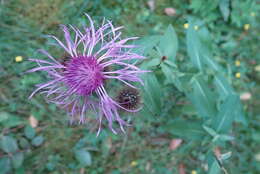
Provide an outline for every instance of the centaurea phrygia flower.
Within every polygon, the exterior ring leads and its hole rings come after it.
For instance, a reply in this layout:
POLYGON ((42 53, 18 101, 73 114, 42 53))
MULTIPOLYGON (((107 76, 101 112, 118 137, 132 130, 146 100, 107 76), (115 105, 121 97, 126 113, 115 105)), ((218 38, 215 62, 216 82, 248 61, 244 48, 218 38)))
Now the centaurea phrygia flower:
POLYGON ((137 61, 145 58, 137 54, 130 50, 136 46, 131 44, 126 44, 128 41, 137 39, 137 37, 122 39, 120 30, 124 27, 114 27, 110 21, 105 22, 105 19, 99 28, 95 28, 94 23, 90 17, 86 15, 90 23, 90 27, 85 27, 81 30, 71 25, 68 27, 62 26, 65 42, 63 42, 54 36, 51 36, 66 53, 66 62, 61 62, 53 57, 46 50, 38 50, 43 54, 49 58, 49 60, 35 59, 30 59, 30 61, 37 62, 38 67, 29 70, 29 72, 42 71, 47 72, 50 81, 37 85, 37 89, 31 94, 30 98, 37 92, 41 90, 46 96, 47 100, 65 108, 70 108, 69 111, 72 122, 76 116, 80 116, 79 123, 85 123, 87 113, 90 109, 96 113, 99 124, 98 135, 100 131, 102 119, 105 118, 108 122, 109 127, 114 133, 118 133, 113 127, 113 122, 117 122, 119 125, 122 131, 124 131, 123 127, 128 124, 124 120, 120 118, 118 110, 123 109, 133 113, 139 110, 137 109, 133 110, 123 107, 116 101, 111 98, 108 94, 105 83, 108 80, 114 79, 123 83, 132 88, 135 88, 132 82, 139 83, 143 83, 139 76, 142 73, 147 71, 140 70, 136 65, 137 61), (112 68, 108 67, 115 66, 112 68))

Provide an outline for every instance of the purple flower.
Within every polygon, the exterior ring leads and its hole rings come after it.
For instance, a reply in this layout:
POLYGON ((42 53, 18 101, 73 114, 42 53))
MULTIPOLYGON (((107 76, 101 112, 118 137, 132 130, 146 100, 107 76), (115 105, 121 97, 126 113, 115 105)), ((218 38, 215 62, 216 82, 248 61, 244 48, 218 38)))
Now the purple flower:
MULTIPOLYGON (((124 133, 124 126, 128 125, 119 115, 119 110, 123 109, 130 112, 135 112, 139 109, 132 110, 122 107, 119 103, 112 99, 105 88, 109 88, 107 82, 113 79, 123 83, 132 88, 136 88, 132 82, 143 84, 139 74, 146 72, 137 68, 136 63, 140 60, 145 58, 131 51, 136 46, 131 44, 126 44, 128 41, 137 39, 137 37, 122 39, 120 30, 124 27, 119 27, 115 28, 110 21, 105 22, 105 19, 99 28, 95 28, 94 23, 90 17, 86 15, 90 23, 90 27, 84 27, 82 31, 71 25, 68 27, 62 25, 65 43, 54 36, 51 36, 68 55, 65 62, 58 61, 45 50, 38 50, 43 54, 49 58, 49 60, 35 59, 29 59, 30 61, 37 62, 38 66, 28 71, 29 72, 42 71, 47 72, 49 80, 48 82, 36 85, 37 89, 31 94, 30 99, 36 92, 40 91, 46 95, 47 100, 61 106, 69 111, 71 118, 71 122, 75 121, 78 116, 79 123, 85 123, 87 112, 92 111, 97 115, 97 120, 99 124, 98 134, 100 133, 103 117, 107 120, 109 128, 116 134, 117 132, 113 127, 113 122, 117 122, 124 133)), ((111 90, 117 90, 116 88, 111 90)))

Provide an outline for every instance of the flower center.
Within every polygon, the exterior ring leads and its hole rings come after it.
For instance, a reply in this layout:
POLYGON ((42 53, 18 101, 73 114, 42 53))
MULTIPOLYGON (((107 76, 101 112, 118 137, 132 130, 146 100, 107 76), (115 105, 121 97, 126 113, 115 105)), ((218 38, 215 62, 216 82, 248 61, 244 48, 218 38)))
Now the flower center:
POLYGON ((77 57, 70 58, 72 59, 66 63, 65 80, 66 84, 69 86, 72 91, 80 95, 88 95, 94 91, 100 86, 103 84, 104 78, 102 72, 103 72, 103 68, 99 65, 97 61, 94 57, 79 56, 77 57))

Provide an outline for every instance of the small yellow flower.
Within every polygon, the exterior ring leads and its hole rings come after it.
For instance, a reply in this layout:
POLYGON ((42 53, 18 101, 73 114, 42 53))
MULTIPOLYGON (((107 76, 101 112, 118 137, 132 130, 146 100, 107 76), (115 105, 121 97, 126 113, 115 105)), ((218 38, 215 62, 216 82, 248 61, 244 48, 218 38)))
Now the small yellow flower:
POLYGON ((197 174, 197 173, 194 169, 193 171, 192 169, 191 174, 197 174))
POLYGON ((240 78, 241 76, 241 74, 239 72, 235 74, 236 79, 237 78, 240 78))
POLYGON ((235 63, 236 66, 240 66, 241 64, 242 63, 238 60, 236 60, 235 63))
POLYGON ((137 165, 138 163, 136 161, 132 161, 130 165, 133 167, 137 165))
POLYGON ((16 62, 22 62, 23 61, 23 57, 21 56, 16 56, 15 59, 16 62))
POLYGON ((189 24, 187 23, 186 23, 183 25, 185 29, 188 29, 189 28, 189 24))
POLYGON ((198 30, 199 28, 196 24, 194 27, 194 30, 198 30))
POLYGON ((250 24, 245 24, 244 26, 244 30, 246 30, 246 31, 250 29, 250 24))
POLYGON ((251 12, 250 14, 253 18, 254 17, 256 16, 255 12, 251 12))

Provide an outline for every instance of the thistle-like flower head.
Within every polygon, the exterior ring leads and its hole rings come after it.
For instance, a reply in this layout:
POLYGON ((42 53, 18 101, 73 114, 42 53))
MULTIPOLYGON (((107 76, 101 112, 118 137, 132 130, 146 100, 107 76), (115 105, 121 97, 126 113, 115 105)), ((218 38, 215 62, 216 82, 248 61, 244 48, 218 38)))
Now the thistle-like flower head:
POLYGON ((62 26, 64 34, 64 42, 53 36, 49 36, 56 40, 58 46, 66 52, 66 61, 62 61, 55 58, 44 50, 38 50, 50 60, 36 59, 30 59, 30 61, 37 62, 38 66, 28 71, 29 72, 42 71, 47 72, 49 81, 41 84, 36 85, 37 89, 31 94, 30 99, 36 92, 40 91, 46 95, 47 100, 68 109, 71 117, 71 121, 75 121, 78 116, 79 118, 78 123, 86 123, 88 111, 94 112, 99 123, 98 135, 100 133, 103 117, 107 120, 109 128, 115 133, 118 133, 113 127, 113 122, 117 122, 123 132, 124 126, 128 124, 119 116, 118 109, 123 109, 133 113, 139 110, 130 108, 124 107, 110 96, 107 91, 106 81, 114 79, 132 88, 136 88, 133 83, 143 83, 139 75, 145 71, 139 69, 135 64, 140 60, 145 58, 131 51, 136 46, 131 44, 127 44, 128 41, 138 39, 135 37, 121 39, 121 31, 122 27, 114 27, 110 21, 104 21, 100 27, 96 28, 92 19, 86 15, 90 23, 90 27, 85 27, 81 30, 71 25, 68 27, 62 26))

